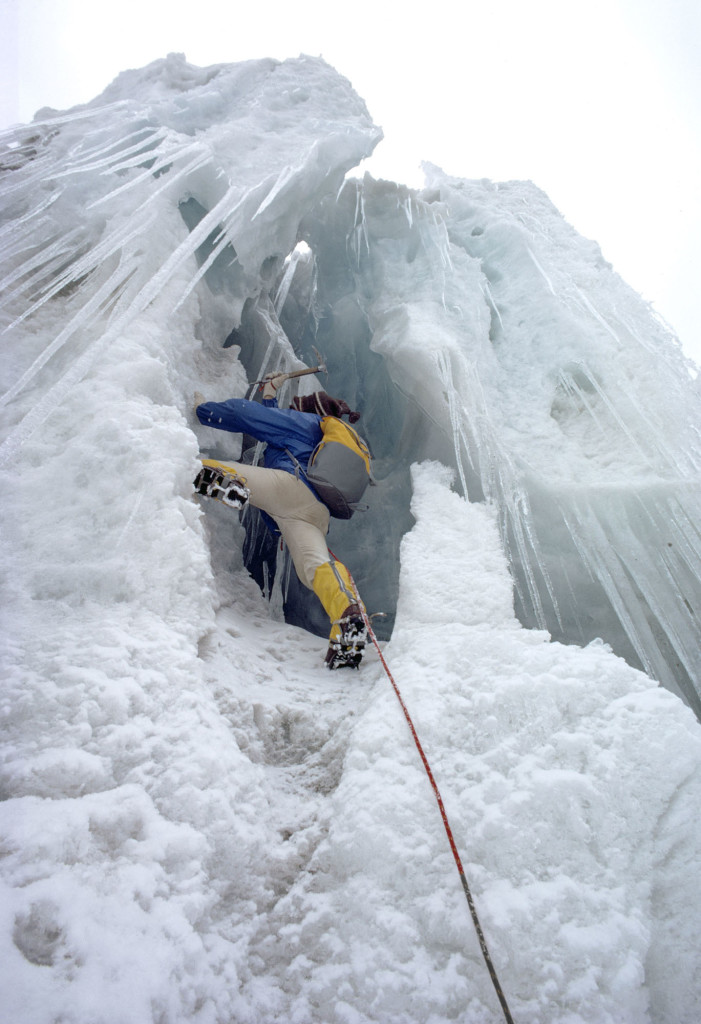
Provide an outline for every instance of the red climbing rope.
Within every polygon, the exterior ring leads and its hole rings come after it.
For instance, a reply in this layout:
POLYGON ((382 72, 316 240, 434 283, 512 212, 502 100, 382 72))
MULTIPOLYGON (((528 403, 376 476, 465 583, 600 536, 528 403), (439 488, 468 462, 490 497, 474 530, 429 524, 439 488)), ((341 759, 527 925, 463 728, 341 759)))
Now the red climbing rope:
POLYGON ((376 649, 384 669, 390 681, 404 714, 417 749, 436 798, 447 837, 457 868, 484 959, 507 1024, 514 1024, 510 1011, 489 952, 466 876, 448 819, 441 795, 407 707, 381 650, 378 642, 352 576, 351 581, 368 633, 376 649))

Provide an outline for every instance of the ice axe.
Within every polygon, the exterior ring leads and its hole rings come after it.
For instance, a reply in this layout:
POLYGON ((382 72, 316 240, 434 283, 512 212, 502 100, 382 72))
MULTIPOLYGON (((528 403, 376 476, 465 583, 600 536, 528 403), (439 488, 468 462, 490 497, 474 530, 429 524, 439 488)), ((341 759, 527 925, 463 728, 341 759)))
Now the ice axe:
POLYGON ((320 373, 328 373, 326 364, 322 360, 318 351, 314 349, 315 355, 319 361, 317 366, 283 373, 272 372, 268 374, 263 379, 252 382, 255 385, 263 385, 272 378, 279 378, 281 382, 306 375, 320 373))

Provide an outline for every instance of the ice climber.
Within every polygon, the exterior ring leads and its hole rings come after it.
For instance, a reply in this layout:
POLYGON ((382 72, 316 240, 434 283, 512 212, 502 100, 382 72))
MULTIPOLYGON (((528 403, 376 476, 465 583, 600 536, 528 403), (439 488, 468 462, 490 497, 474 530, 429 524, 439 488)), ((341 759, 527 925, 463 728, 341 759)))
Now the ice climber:
MULTIPOLYGON (((331 669, 359 666, 367 638, 363 612, 346 567, 330 555, 326 542, 330 514, 305 477, 303 469, 322 437, 320 422, 324 416, 347 417, 352 424, 360 415, 351 411, 347 403, 321 392, 294 398, 292 408, 278 408, 276 392, 287 376, 270 374, 265 383, 262 403, 236 398, 220 402, 207 402, 200 393, 195 392, 195 412, 201 424, 218 429, 249 434, 267 445, 262 466, 202 459, 206 483, 208 472, 226 472, 234 507, 241 507, 246 501, 262 511, 268 528, 279 531, 286 544, 300 581, 317 595, 332 623, 325 663, 331 669)), ((200 493, 211 493, 200 487, 200 493)))

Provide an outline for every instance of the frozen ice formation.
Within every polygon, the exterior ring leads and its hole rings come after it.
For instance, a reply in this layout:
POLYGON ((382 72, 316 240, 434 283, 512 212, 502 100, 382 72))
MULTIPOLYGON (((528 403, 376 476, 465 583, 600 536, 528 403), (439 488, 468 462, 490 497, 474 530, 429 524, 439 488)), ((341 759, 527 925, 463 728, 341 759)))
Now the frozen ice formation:
MULTIPOLYGON (((598 636, 701 712, 699 612, 699 392, 676 340, 604 261, 597 246, 577 235, 533 184, 456 180, 428 166, 426 188, 418 193, 384 181, 345 179, 346 172, 371 152, 380 135, 347 82, 318 60, 266 61, 198 69, 173 54, 167 60, 120 76, 96 101, 73 111, 46 117, 10 136, 5 148, 3 319, 14 356, 6 364, 5 404, 11 404, 4 458, 17 458, 23 438, 39 426, 118 334, 143 321, 159 294, 174 291, 165 319, 193 335, 192 360, 223 345, 235 346, 251 380, 276 365, 314 359, 312 345, 322 349, 332 371, 325 386, 364 408, 364 428, 379 460, 382 482, 373 514, 340 538, 374 609, 395 612, 398 540, 407 527, 408 464, 433 453, 456 468, 462 493, 497 505, 521 620, 567 642, 586 643, 598 636)), ((218 354, 217 398, 241 388, 233 353, 218 354)), ((299 592, 288 596, 289 619, 322 629, 315 609, 299 592)))
POLYGON ((213 400, 245 395, 264 372, 327 360, 326 389, 360 410, 378 476, 369 512, 332 527, 330 545, 349 565, 375 619, 436 769, 515 1018, 535 1024, 691 1024, 699 1019, 698 884, 701 743, 690 707, 701 716, 699 387, 675 337, 532 183, 456 179, 427 164, 424 189, 349 176, 382 138, 350 84, 318 58, 196 68, 174 54, 141 70, 125 72, 95 101, 66 112, 42 110, 33 123, 0 135, 3 533, 5 690, 1 786, 3 1002, 14 1024, 156 1022, 485 1022, 499 1019, 432 802, 376 661, 340 682, 322 669, 324 617, 253 516, 199 506, 191 494, 199 450, 222 457, 257 456, 252 441, 200 428, 190 406, 195 388, 213 400))

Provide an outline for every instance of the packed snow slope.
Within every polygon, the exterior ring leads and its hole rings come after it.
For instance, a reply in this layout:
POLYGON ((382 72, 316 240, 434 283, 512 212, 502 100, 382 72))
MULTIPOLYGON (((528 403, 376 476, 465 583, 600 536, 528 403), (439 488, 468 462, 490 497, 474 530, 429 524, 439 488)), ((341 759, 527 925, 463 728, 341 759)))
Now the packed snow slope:
POLYGON ((330 546, 348 563, 371 610, 388 612, 380 639, 438 781, 504 993, 517 1024, 696 1024, 701 1017, 701 969, 698 958, 701 759, 699 680, 699 390, 674 338, 532 184, 456 180, 429 166, 424 191, 348 176, 382 137, 350 84, 319 59, 268 60, 200 69, 174 56, 123 74, 96 101, 67 112, 41 111, 33 124, 2 135, 2 249, 3 721, 0 885, 0 1006, 11 1024, 492 1024, 501 1018, 432 793, 395 696, 372 651, 357 674, 324 671, 323 615, 251 515, 197 503, 191 492, 200 452, 255 459, 252 441, 199 426, 191 406, 195 388, 214 400, 245 395, 264 372, 310 364, 317 347, 330 365, 325 387, 359 409, 378 470, 369 513, 333 526, 330 546))

